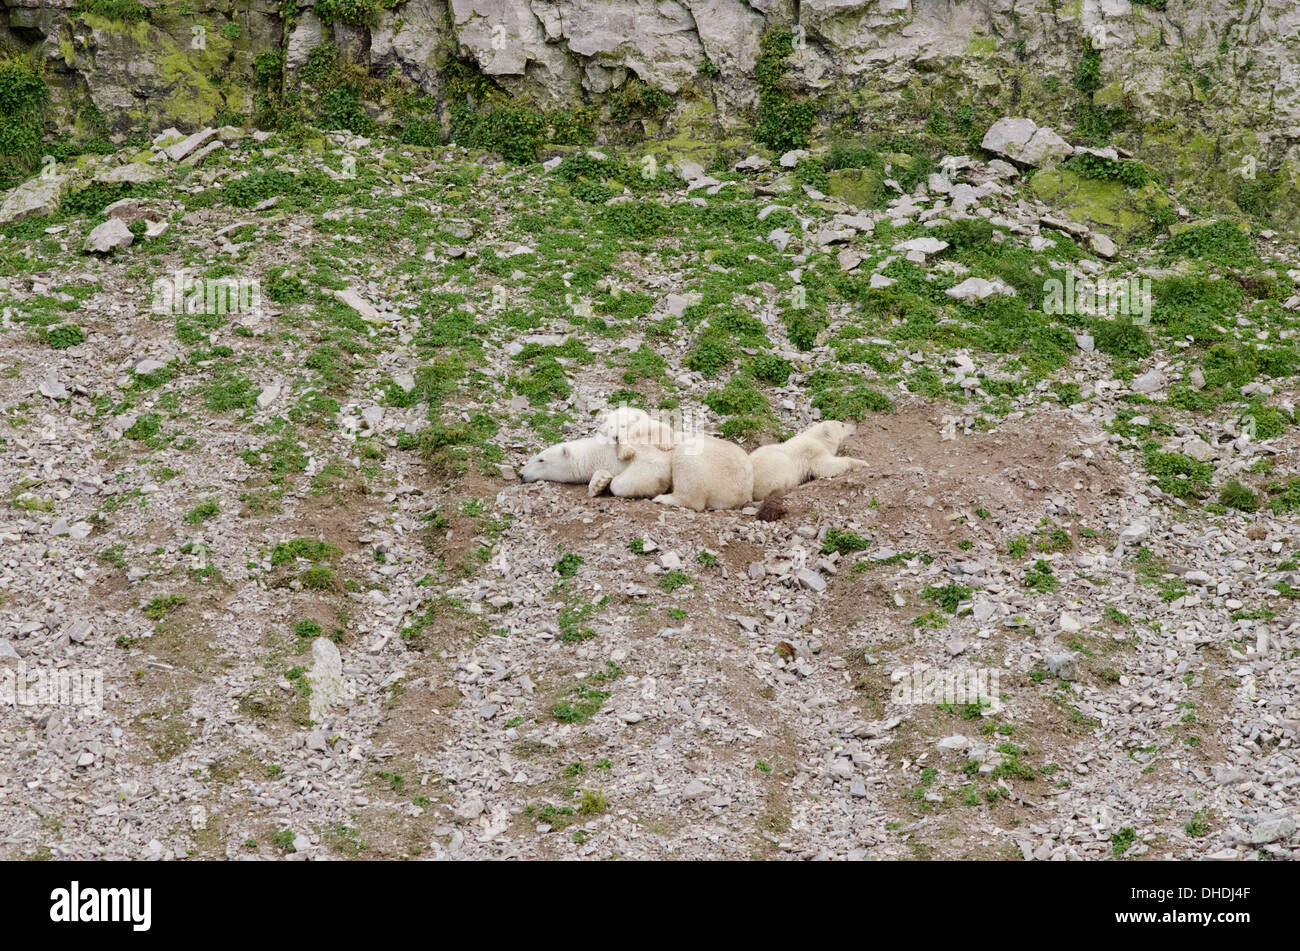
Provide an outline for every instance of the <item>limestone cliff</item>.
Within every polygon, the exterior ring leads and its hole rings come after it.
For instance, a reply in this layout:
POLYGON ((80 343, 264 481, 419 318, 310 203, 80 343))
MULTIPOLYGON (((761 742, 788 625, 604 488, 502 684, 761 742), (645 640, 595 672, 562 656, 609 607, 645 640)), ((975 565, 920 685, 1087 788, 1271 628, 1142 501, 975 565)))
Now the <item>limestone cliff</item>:
MULTIPOLYGON (((763 33, 775 24, 793 29, 793 52, 785 60, 781 85, 816 109, 820 129, 842 133, 893 128, 962 106, 985 121, 1005 114, 1026 115, 1086 140, 1100 119, 1106 136, 1173 178, 1228 195, 1231 177, 1246 165, 1264 172, 1285 205, 1300 187, 1300 4, 1289 0, 691 0, 284 0, 4 0, 0 46, 43 61, 52 91, 52 122, 71 126, 93 105, 113 135, 174 125, 186 129, 248 115, 254 109, 254 62, 266 53, 290 89, 313 49, 331 43, 341 57, 374 81, 404 81, 446 106, 462 89, 448 87, 449 70, 473 70, 515 100, 543 109, 595 104, 636 82, 671 97, 671 106, 645 132, 715 138, 752 130, 761 87, 756 72, 763 33)), ((367 108, 381 120, 390 107, 374 96, 367 108)))

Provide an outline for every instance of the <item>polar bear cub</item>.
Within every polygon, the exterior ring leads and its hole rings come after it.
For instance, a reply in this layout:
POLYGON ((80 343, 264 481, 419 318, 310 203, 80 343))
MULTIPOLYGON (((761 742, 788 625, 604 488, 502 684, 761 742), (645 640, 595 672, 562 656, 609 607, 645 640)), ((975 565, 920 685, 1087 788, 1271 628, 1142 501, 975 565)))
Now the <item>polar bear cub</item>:
POLYGON ((619 444, 619 455, 630 463, 623 476, 635 473, 645 480, 632 486, 634 495, 653 495, 653 501, 660 504, 690 508, 697 511, 743 507, 753 499, 753 469, 748 456, 739 446, 704 433, 678 437, 670 452, 646 442, 619 444), (659 494, 648 492, 650 488, 661 483, 659 494), (672 492, 666 492, 669 483, 672 492))
POLYGON ((532 457, 519 473, 522 482, 551 481, 570 483, 587 483, 589 496, 596 496, 608 488, 616 495, 627 497, 653 495, 666 491, 669 484, 666 463, 649 456, 635 464, 631 455, 620 457, 619 444, 671 448, 674 436, 671 427, 653 419, 642 410, 621 406, 602 420, 594 436, 551 446, 532 457))
POLYGON ((866 467, 868 463, 857 458, 840 457, 836 455, 842 443, 856 432, 856 424, 833 420, 829 420, 817 424, 783 443, 767 445, 754 450, 749 456, 754 474, 752 499, 759 502, 774 493, 783 493, 811 479, 837 476, 853 468, 866 467))

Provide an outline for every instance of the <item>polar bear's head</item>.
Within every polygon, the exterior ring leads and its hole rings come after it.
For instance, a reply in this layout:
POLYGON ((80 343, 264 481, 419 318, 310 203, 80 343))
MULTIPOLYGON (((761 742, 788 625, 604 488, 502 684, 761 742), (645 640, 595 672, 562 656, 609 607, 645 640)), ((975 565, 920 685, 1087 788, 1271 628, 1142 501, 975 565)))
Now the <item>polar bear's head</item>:
POLYGON ((638 446, 649 445, 669 451, 674 443, 674 433, 672 427, 652 417, 643 410, 624 406, 613 411, 604 418, 597 430, 596 437, 623 446, 627 445, 638 446))
POLYGON ((845 440, 856 433, 857 427, 854 422, 835 420, 827 420, 814 427, 814 432, 817 438, 825 444, 832 453, 837 451, 845 440))
POLYGON ((579 470, 584 462, 570 443, 562 443, 547 448, 533 456, 519 472, 519 477, 522 482, 544 481, 567 482, 585 482, 590 475, 584 477, 579 470))

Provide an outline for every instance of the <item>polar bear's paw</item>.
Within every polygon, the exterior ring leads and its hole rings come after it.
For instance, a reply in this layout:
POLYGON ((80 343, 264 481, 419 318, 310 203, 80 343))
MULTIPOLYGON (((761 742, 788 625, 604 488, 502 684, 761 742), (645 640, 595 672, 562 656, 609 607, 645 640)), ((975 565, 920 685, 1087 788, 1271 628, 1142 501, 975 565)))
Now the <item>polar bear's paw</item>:
POLYGON ((683 504, 671 493, 659 495, 654 497, 652 501, 658 504, 670 506, 676 506, 680 507, 683 504))
POLYGON ((597 470, 592 476, 588 486, 588 496, 593 498, 598 496, 605 492, 614 478, 613 474, 607 470, 597 470))

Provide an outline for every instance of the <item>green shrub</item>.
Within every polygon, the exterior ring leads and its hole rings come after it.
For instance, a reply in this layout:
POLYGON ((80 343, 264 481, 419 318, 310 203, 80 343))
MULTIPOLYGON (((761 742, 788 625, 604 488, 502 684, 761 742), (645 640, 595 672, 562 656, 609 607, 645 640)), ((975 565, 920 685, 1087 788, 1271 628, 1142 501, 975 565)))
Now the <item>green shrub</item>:
POLYGON ((1246 512, 1253 512, 1257 510, 1260 504, 1259 499, 1254 491, 1243 485, 1239 481, 1233 480, 1223 487, 1219 495, 1220 503, 1224 506, 1246 512))
POLYGON ((0 59, 0 158, 27 171, 35 166, 43 131, 43 117, 49 94, 43 75, 33 63, 24 58, 0 59))
POLYGON ((314 13, 322 23, 328 25, 338 21, 358 26, 366 26, 372 22, 377 12, 377 0, 315 0, 314 13))
POLYGON ((479 112, 459 105, 453 113, 453 133, 458 144, 466 147, 498 152, 509 161, 519 164, 535 162, 548 130, 547 122, 540 113, 525 108, 499 107, 486 112, 479 112))
POLYGON ((768 29, 760 43, 760 53, 756 61, 755 76, 759 86, 758 120, 754 133, 755 140, 780 152, 807 146, 816 115, 813 107, 808 103, 794 98, 783 86, 786 59, 793 51, 793 33, 789 28, 782 26, 768 29))
POLYGON ((748 363, 748 370, 755 378, 781 387, 787 383, 792 369, 788 361, 781 357, 765 353, 754 356, 748 363))
POLYGON ((865 550, 870 547, 871 541, 850 531, 832 528, 827 530, 821 550, 821 554, 829 554, 835 552, 846 554, 865 550))
POLYGON ((276 169, 266 169, 252 172, 237 179, 227 181, 222 187, 223 197, 226 203, 238 208, 250 208, 269 198, 289 194, 295 185, 295 177, 293 173, 276 169))
POLYGON ((1229 220, 1221 220, 1208 225, 1191 226, 1170 237, 1165 243, 1163 249, 1167 257, 1188 257, 1218 264, 1222 266, 1242 269, 1261 265, 1260 259, 1250 236, 1229 220))
POLYGON ((376 130, 375 122, 362 104, 360 87, 356 83, 343 82, 323 92, 320 97, 318 114, 320 124, 327 129, 345 129, 359 135, 370 135, 376 130))
POLYGON ((76 9, 80 12, 92 13, 111 20, 129 23, 140 22, 150 18, 150 10, 137 0, 77 0, 76 9))
POLYGON ((1061 165, 1086 178, 1117 181, 1131 188, 1140 188, 1148 183, 1152 177, 1148 168, 1140 162, 1115 160, 1086 153, 1078 153, 1061 165))
POLYGON ((73 324, 61 324, 49 329, 46 338, 47 343, 54 349, 62 350, 82 343, 86 338, 84 330, 80 326, 73 324))

